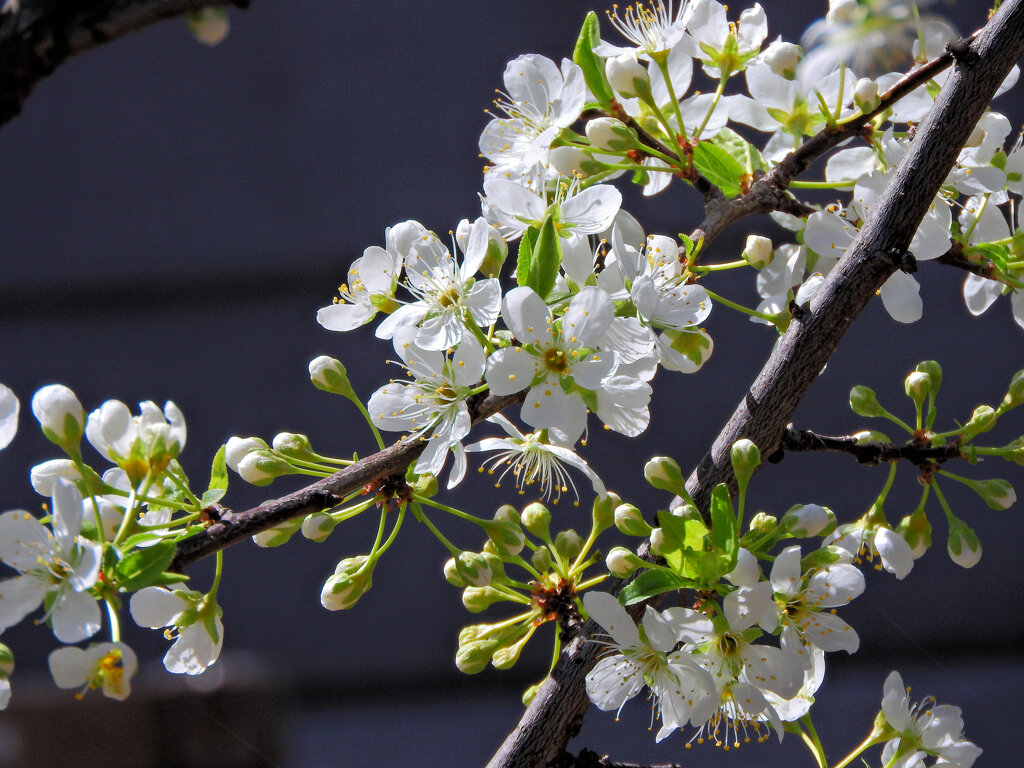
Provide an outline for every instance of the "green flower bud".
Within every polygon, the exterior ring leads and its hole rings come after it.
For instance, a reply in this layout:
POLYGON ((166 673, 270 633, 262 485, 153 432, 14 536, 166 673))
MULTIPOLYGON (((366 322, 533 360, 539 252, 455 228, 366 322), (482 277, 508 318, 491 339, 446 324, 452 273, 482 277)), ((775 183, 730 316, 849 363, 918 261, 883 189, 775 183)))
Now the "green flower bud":
POLYGON ((973 529, 968 526, 956 517, 950 517, 949 522, 949 532, 947 542, 947 552, 954 563, 964 568, 971 568, 980 561, 982 554, 982 547, 979 539, 973 529))
POLYGON ((685 502, 670 507, 669 511, 672 516, 687 520, 701 520, 703 523, 703 518, 698 509, 693 505, 685 502))
POLYGON ((762 511, 755 514, 751 519, 748 527, 749 531, 759 534, 766 534, 774 532, 777 528, 779 524, 778 519, 774 516, 762 511))
POLYGON ((746 437, 734 442, 730 450, 730 457, 735 475, 740 487, 744 488, 755 471, 761 463, 761 455, 758 446, 746 437))
POLYGON ((835 530, 837 522, 835 515, 829 508, 814 504, 798 504, 790 508, 782 518, 781 526, 783 530, 797 537, 825 536, 835 530))
POLYGON ((855 414, 866 417, 874 417, 883 416, 885 412, 879 403, 873 390, 865 386, 857 385, 852 388, 850 394, 850 406, 855 414))
POLYGON ((533 633, 535 628, 531 625, 521 625, 515 625, 520 627, 522 635, 513 643, 504 645, 496 650, 492 657, 492 664, 497 669, 503 670, 510 669, 517 661, 523 649, 533 633))
POLYGON ((563 560, 569 561, 573 560, 581 553, 584 541, 574 529, 568 529, 557 534, 555 538, 554 545, 555 550, 563 560))
POLYGON ((646 68, 638 61, 635 55, 627 53, 606 59, 605 70, 607 79, 612 88, 625 98, 648 97, 651 93, 650 78, 646 68))
POLYGON ((592 512, 592 528, 595 534, 597 534, 611 527, 615 522, 614 511, 622 501, 621 497, 613 492, 606 492, 604 497, 596 496, 593 503, 592 512))
POLYGON ((997 510, 1006 510, 1016 501, 1015 489, 1008 481, 1000 479, 989 479, 978 481, 969 481, 969 485, 985 502, 991 508, 997 510))
POLYGON ((507 599, 507 595, 491 586, 481 587, 475 587, 469 586, 464 589, 462 595, 462 601, 465 608, 472 613, 477 613, 481 612, 496 602, 507 599))
POLYGON ((610 574, 618 578, 624 578, 630 575, 639 567, 648 565, 630 550, 624 547, 613 547, 606 557, 606 565, 610 574))
POLYGON ((531 564, 537 571, 543 573, 547 572, 552 568, 553 560, 550 552, 545 546, 533 552, 531 556, 531 564))
POLYGON ((594 147, 605 150, 623 152, 634 148, 637 144, 637 139, 633 131, 620 121, 614 118, 604 117, 588 121, 585 128, 586 135, 594 147))
POLYGON ((302 517, 296 517, 276 525, 258 533, 252 537, 254 543, 261 548, 277 547, 285 543, 302 527, 304 520, 302 517))
POLYGON ((570 146, 559 146, 551 149, 549 156, 551 164, 560 175, 570 178, 577 176, 589 176, 602 171, 605 167, 604 163, 594 159, 589 153, 578 147, 570 146))
POLYGON ((764 60, 775 74, 792 81, 796 75, 796 69, 801 57, 800 48, 792 43, 777 41, 767 47, 764 53, 764 60))
POLYGON ((443 569, 444 576, 448 583, 458 588, 462 588, 468 586, 458 571, 457 564, 455 558, 449 558, 445 563, 443 569))
POLYGON ((519 513, 514 506, 507 504, 499 507, 495 512, 493 516, 493 520, 499 520, 514 524, 517 526, 521 526, 521 519, 519 513))
POLYGON ((962 429, 961 434, 963 442, 968 442, 978 435, 991 430, 996 424, 998 417, 996 411, 991 406, 985 405, 979 405, 973 412, 971 417, 962 429))
POLYGON ((308 437, 300 434, 285 432, 275 435, 272 444, 273 450, 283 456, 300 460, 313 461, 317 459, 317 455, 312 449, 308 437))
POLYGON ((481 554, 487 566, 491 572, 490 584, 500 584, 507 583, 508 579, 504 569, 504 565, 499 555, 493 552, 489 552, 485 550, 481 554))
POLYGON ((487 587, 491 582, 493 574, 484 554, 467 551, 463 551, 455 558, 456 568, 458 573, 468 586, 487 587))
POLYGON ((930 548, 932 541, 932 527, 923 508, 919 508, 901 520, 896 530, 907 542, 911 549, 914 560, 920 557, 930 548))
POLYGON ((339 360, 326 356, 319 356, 311 361, 308 366, 310 378, 314 386, 321 390, 340 395, 349 399, 357 399, 354 391, 348 379, 345 366, 339 360))
POLYGON ((1015 373, 1012 378, 1006 394, 999 407, 998 411, 1000 415, 1024 403, 1024 369, 1015 373))
POLYGON ((644 466, 644 476, 648 483, 659 490, 663 490, 676 495, 683 495, 685 491, 685 482, 678 463, 670 457, 663 456, 650 459, 644 466))
POLYGON ((644 519, 643 515, 638 508, 631 504, 621 504, 615 509, 614 516, 615 527, 626 535, 641 537, 645 537, 649 536, 652 528, 644 519))
POLYGON ((322 590, 321 597, 321 603, 328 610, 345 610, 354 606, 362 595, 369 591, 372 585, 372 567, 364 568, 369 559, 366 554, 344 559, 338 563, 335 574, 328 578, 322 590))
POLYGON ((45 386, 36 391, 31 402, 31 408, 42 429, 43 434, 51 441, 73 456, 79 454, 78 446, 84 433, 86 416, 82 406, 74 392, 64 385, 54 384, 45 386))
POLYGON ((544 682, 543 680, 534 684, 525 690, 522 696, 522 702, 524 707, 528 707, 536 696, 544 682))
POLYGON ((539 502, 533 502, 524 508, 521 515, 522 526, 534 536, 546 541, 550 540, 550 534, 549 527, 551 519, 551 515, 548 509, 544 505, 539 502))
POLYGON ((413 494, 426 498, 431 498, 437 494, 438 490, 438 482, 436 476, 428 473, 417 475, 411 486, 413 494))
POLYGON ((277 477, 294 473, 294 469, 288 462, 267 450, 261 450, 248 453, 238 464, 237 470, 242 479, 251 484, 258 486, 268 485, 277 477))
POLYGON ((525 546, 525 535, 520 524, 496 519, 482 523, 482 527, 498 555, 511 557, 519 554, 525 546))
POLYGON ((752 234, 747 237, 744 249, 742 253, 742 258, 749 264, 756 269, 760 269, 770 264, 773 258, 773 252, 772 243, 770 239, 766 237, 752 234))
POLYGON ((914 371, 906 377, 904 387, 906 395, 912 399, 919 408, 921 407, 930 392, 931 380, 927 374, 919 371, 914 371))
POLYGON ((663 556, 663 549, 665 542, 664 530, 660 527, 654 527, 649 534, 649 539, 650 549, 653 554, 659 557, 663 556))
POLYGON ((306 516, 301 525, 301 530, 304 537, 315 542, 322 542, 329 536, 338 523, 334 516, 327 512, 321 511, 306 516))
POLYGON ((459 646, 456 656, 456 664, 459 670, 466 674, 474 674, 484 670, 497 649, 515 640, 522 632, 522 626, 517 624, 503 626, 499 625, 480 624, 464 627, 459 634, 459 646))
POLYGON ((930 391, 933 399, 936 397, 941 387, 943 376, 941 365, 937 362, 933 360, 927 360, 920 363, 915 367, 915 371, 924 373, 930 378, 930 391))
POLYGON ((14 657, 9 647, 0 642, 0 679, 7 679, 14 670, 14 657))

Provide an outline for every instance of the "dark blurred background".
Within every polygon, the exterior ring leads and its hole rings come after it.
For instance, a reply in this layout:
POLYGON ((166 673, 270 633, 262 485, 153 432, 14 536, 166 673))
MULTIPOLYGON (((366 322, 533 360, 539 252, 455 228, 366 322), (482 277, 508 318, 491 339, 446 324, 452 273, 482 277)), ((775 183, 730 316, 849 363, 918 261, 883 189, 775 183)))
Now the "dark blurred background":
MULTIPOLYGON (((305 364, 319 353, 342 358, 364 398, 384 382, 392 349, 370 333, 330 334, 314 321, 365 246, 383 243, 384 227, 412 217, 441 234, 477 214, 481 166, 476 143, 506 62, 523 51, 568 56, 588 5, 580 1, 380 3, 257 2, 245 12, 231 10, 232 34, 216 49, 196 44, 181 21, 165 22, 73 60, 41 84, 21 116, 3 128, 0 149, 0 379, 22 398, 21 434, 0 457, 3 508, 40 509, 26 469, 57 454, 39 433, 27 405, 35 388, 54 381, 69 385, 89 411, 106 399, 175 401, 186 415, 190 437, 181 461, 194 479, 204 477, 216 448, 232 435, 309 434, 316 448, 335 455, 371 451, 373 441, 352 406, 309 385, 305 364)), ((320 767, 377 765, 470 766, 483 764, 520 717, 519 693, 546 671, 551 629, 540 633, 513 672, 461 676, 452 663, 460 625, 502 617, 501 609, 470 617, 439 572, 447 554, 411 521, 376 573, 373 590, 349 613, 328 613, 319 604, 319 590, 339 558, 367 551, 377 522, 368 518, 343 525, 322 545, 297 537, 285 548, 261 551, 247 541, 228 551, 221 591, 226 637, 222 661, 198 680, 173 678, 160 665, 166 642, 158 632, 126 629, 143 665, 125 705, 91 694, 84 703, 51 685, 44 661, 57 642, 30 620, 3 635, 18 657, 12 704, 0 717, 0 766, 320 767)), ((992 512, 972 493, 948 489, 954 508, 982 537, 986 555, 972 571, 962 571, 944 555, 944 521, 934 507, 935 545, 904 582, 871 571, 866 594, 842 613, 862 637, 857 656, 831 658, 816 717, 830 756, 837 760, 866 735, 888 671, 898 667, 915 694, 962 706, 969 736, 986 750, 978 765, 1017 765, 1024 741, 1011 707, 1024 680, 1020 512, 992 512)), ((874 305, 857 322, 795 416, 796 425, 836 435, 870 427, 846 406, 849 386, 867 383, 893 411, 912 414, 901 379, 919 360, 936 359, 945 367, 941 415, 963 421, 980 401, 995 404, 1024 360, 1024 339, 1004 299, 978 320, 969 316, 960 297, 961 274, 930 263, 919 272, 926 314, 916 326, 898 325, 874 305)), ((646 457, 669 452, 688 470, 704 452, 771 350, 773 333, 719 307, 706 326, 717 342, 714 356, 697 377, 661 372, 655 382, 652 429, 635 441, 594 429, 588 456, 610 486, 651 512, 668 500, 639 480, 646 457)), ((858 518, 881 488, 887 471, 824 455, 799 455, 757 475, 749 497, 756 508, 779 514, 796 502, 827 503, 844 521, 858 518)), ((678 734, 655 748, 644 701, 633 701, 621 719, 592 710, 576 743, 619 760, 770 766, 811 765, 795 737, 732 755, 707 747, 685 752, 678 734)), ((626 206, 652 232, 688 232, 700 217, 699 198, 678 184, 651 202, 628 190, 626 206)), ((826 4, 767 0, 771 39, 795 40, 826 4)), ((234 476, 226 504, 240 509, 300 487, 293 478, 256 490, 234 476)), ((711 255, 735 259, 748 232, 782 236, 767 218, 756 218, 716 241, 711 255)), ((459 489, 452 502, 485 516, 508 497, 478 482, 459 489)), ((913 508, 918 490, 911 472, 903 470, 887 508, 893 523, 913 508)), ((983 2, 944 7, 967 32, 983 20, 983 2)), ((557 527, 589 526, 589 498, 578 509, 561 504, 557 527)), ((745 273, 719 291, 755 304, 752 275, 745 273)), ((1024 489, 1019 469, 991 463, 963 473, 1006 477, 1024 489)), ((1013 92, 995 104, 1018 126, 1023 111, 1013 92)), ((468 548, 481 546, 476 532, 447 525, 450 538, 468 548)), ((1007 442, 1021 432, 1018 421, 995 432, 992 444, 1007 442)), ((210 562, 189 571, 198 589, 210 583, 210 562)))

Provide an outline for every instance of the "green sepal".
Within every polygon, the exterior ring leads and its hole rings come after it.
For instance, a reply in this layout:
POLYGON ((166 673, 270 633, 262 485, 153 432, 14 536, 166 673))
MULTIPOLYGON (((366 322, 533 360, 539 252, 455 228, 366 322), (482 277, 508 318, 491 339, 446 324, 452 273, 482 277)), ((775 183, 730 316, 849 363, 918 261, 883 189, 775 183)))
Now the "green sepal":
POLYGON ((554 288, 562 258, 562 253, 560 239, 554 225, 554 218, 549 214, 542 224, 533 247, 528 269, 526 285, 534 290, 542 299, 546 299, 554 288))
POLYGON ((166 571, 173 559, 176 550, 175 543, 171 541, 162 541, 152 546, 134 550, 128 553, 116 566, 115 573, 119 587, 127 591, 134 591, 146 586, 152 585, 166 571))
POLYGON ((693 162, 698 171, 712 183, 718 187, 727 198, 734 198, 741 192, 740 179, 746 175, 746 169, 725 150, 707 141, 700 141, 693 150, 693 162))
POLYGON ((647 185, 650 181, 650 176, 648 171, 644 168, 639 168, 633 172, 631 181, 634 185, 643 186, 647 185))
POLYGON ((619 596, 619 602, 624 605, 630 605, 651 598, 660 594, 694 586, 693 582, 675 573, 659 569, 651 569, 645 571, 624 587, 619 596))
POLYGON ((516 278, 518 286, 526 286, 528 283, 534 245, 539 233, 538 229, 534 227, 528 227, 523 234, 520 241, 517 259, 516 274, 516 278))
POLYGON ((606 78, 604 60, 594 53, 594 47, 600 40, 599 20, 597 15, 594 11, 590 11, 585 18, 573 52, 573 60, 581 69, 588 88, 605 110, 609 108, 614 97, 613 91, 606 78))

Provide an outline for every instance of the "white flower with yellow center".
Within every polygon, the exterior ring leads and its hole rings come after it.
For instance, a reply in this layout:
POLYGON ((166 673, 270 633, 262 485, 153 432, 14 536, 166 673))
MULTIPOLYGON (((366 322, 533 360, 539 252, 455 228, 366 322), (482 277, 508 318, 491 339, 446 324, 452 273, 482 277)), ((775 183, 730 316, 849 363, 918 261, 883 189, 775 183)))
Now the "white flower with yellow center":
POLYGON ((84 649, 74 646, 65 646, 57 649, 49 655, 48 664, 55 683, 59 688, 70 689, 77 688, 81 689, 75 696, 80 699, 90 690, 101 689, 107 697, 122 701, 130 695, 130 681, 137 669, 137 657, 130 647, 121 642, 114 643, 103 642, 84 649))

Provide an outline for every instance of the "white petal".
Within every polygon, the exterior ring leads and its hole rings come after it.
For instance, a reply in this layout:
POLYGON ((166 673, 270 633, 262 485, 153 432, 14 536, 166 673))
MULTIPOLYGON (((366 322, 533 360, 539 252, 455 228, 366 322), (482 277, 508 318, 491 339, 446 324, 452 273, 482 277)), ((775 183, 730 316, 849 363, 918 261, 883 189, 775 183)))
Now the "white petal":
POLYGON ((62 689, 83 687, 87 681, 86 663, 87 663, 86 653, 83 649, 72 646, 65 646, 55 650, 48 656, 48 665, 52 676, 56 685, 62 689))
POLYGON ((52 612, 53 633, 62 643, 77 643, 94 635, 101 627, 101 613, 96 599, 87 593, 65 589, 52 612))
POLYGON ((911 275, 898 271, 887 279, 880 289, 881 298, 884 306, 889 315, 898 322, 905 323, 913 323, 920 319, 923 313, 923 303, 920 297, 920 286, 911 275))
POLYGON ((146 587, 133 594, 130 600, 130 612, 135 623, 141 627, 158 628, 172 625, 177 616, 190 607, 190 603, 174 594, 170 590, 160 587, 146 587))
POLYGON ((506 294, 502 303, 502 318, 517 339, 524 344, 538 344, 551 340, 551 314, 544 302, 533 289, 522 286, 511 290, 506 294))
POLYGON ((531 385, 539 364, 537 359, 520 347, 507 347, 497 351, 488 358, 488 365, 485 378, 493 394, 501 396, 516 393, 531 385))
POLYGON ((640 645, 639 631, 623 606, 619 604, 616 598, 608 593, 589 591, 584 593, 583 600, 585 608, 592 619, 603 627, 611 636, 617 645, 621 647, 635 647, 640 645))
POLYGON ((0 383, 0 449, 6 447, 13 439, 17 431, 20 408, 20 402, 12 390, 0 383))

